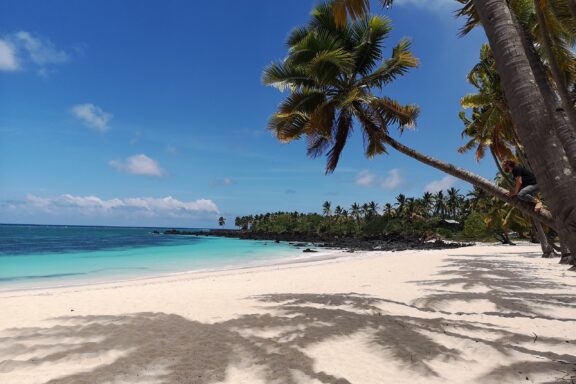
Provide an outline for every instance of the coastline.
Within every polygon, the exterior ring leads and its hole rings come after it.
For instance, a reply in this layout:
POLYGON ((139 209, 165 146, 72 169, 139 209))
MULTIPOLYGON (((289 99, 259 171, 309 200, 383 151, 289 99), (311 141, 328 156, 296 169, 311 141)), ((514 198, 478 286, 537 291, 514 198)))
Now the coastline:
POLYGON ((540 258, 538 245, 501 246, 480 245, 449 250, 337 253, 333 259, 223 271, 186 274, 119 283, 43 290, 0 293, 0 304, 7 315, 0 318, 0 382, 25 384, 50 383, 151 382, 177 383, 182 380, 201 383, 323 383, 328 382, 374 384, 383 382, 474 383, 558 382, 576 371, 576 341, 572 335, 576 320, 576 304, 573 299, 576 277, 553 260, 540 258))
MULTIPOLYGON (((0 286, 0 299, 3 293, 21 293, 37 291, 48 291, 72 288, 77 288, 108 285, 116 286, 119 284, 144 282, 151 280, 166 279, 181 276, 191 276, 205 274, 220 273, 241 271, 269 267, 273 268, 279 266, 289 265, 336 259, 350 256, 351 253, 343 250, 333 249, 323 249, 312 253, 303 253, 307 256, 292 256, 280 258, 275 258, 268 261, 249 261, 238 265, 218 266, 210 268, 176 271, 140 276, 111 277, 105 280, 100 281, 87 279, 79 279, 74 284, 74 280, 57 282, 52 286, 26 287, 23 288, 11 287, 7 283, 7 287, 0 286)), ((300 249, 295 247, 294 250, 294 255, 298 255, 301 253, 300 249)))

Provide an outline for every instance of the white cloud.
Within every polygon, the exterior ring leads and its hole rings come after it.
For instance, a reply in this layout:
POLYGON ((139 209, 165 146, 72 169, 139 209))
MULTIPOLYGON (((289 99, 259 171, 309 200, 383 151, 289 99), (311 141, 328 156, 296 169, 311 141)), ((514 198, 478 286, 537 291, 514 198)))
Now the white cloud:
POLYGON ((20 68, 14 47, 8 42, 0 39, 0 71, 16 71, 20 68))
POLYGON ((373 186, 375 183, 377 178, 375 174, 367 170, 364 170, 359 172, 356 178, 355 182, 357 185, 366 186, 373 186))
POLYGON ((448 10, 449 11, 457 8, 458 4, 455 0, 396 0, 393 5, 404 6, 412 6, 416 7, 435 11, 438 10, 444 11, 448 10))
POLYGON ((433 181, 426 185, 425 187, 425 191, 434 193, 439 191, 448 189, 454 185, 456 183, 457 179, 451 176, 446 176, 442 178, 443 179, 433 181))
POLYGON ((95 129, 101 132, 106 132, 109 128, 108 123, 113 116, 111 114, 104 111, 99 107, 92 104, 88 103, 86 104, 79 104, 72 107, 71 110, 72 115, 80 120, 87 126, 95 129))
POLYGON ((127 215, 131 216, 160 217, 188 217, 203 213, 219 214, 219 208, 211 199, 200 199, 193 201, 180 201, 170 196, 162 198, 141 197, 125 198, 117 198, 105 200, 95 196, 76 196, 68 194, 64 194, 54 197, 42 197, 34 195, 28 195, 25 200, 17 202, 11 202, 11 208, 53 214, 78 214, 90 216, 102 216, 109 217, 127 215))
POLYGON ((129 157, 124 160, 113 160, 109 161, 109 165, 118 170, 124 172, 139 175, 162 177, 165 173, 164 171, 155 160, 143 154, 139 154, 129 157))
POLYGON ((404 182, 399 169, 390 169, 385 177, 381 177, 370 171, 364 170, 358 173, 355 182, 358 185, 371 187, 378 186, 383 189, 388 190, 392 190, 396 189, 401 186, 404 182))
POLYGON ((393 190, 399 187, 403 182, 403 180, 400 174, 400 170, 398 169, 391 169, 388 173, 387 177, 380 184, 383 189, 389 190, 393 190))
POLYGON ((63 50, 58 48, 50 40, 30 33, 31 32, 22 31, 15 33, 6 35, 0 39, 0 71, 12 71, 20 69, 24 69, 24 62, 36 68, 39 75, 46 76, 50 74, 53 66, 63 64, 69 61, 70 55, 63 50))
POLYGON ((69 60, 69 55, 62 50, 57 49, 53 43, 49 40, 36 37, 27 32, 22 31, 15 34, 14 38, 27 52, 31 60, 36 64, 40 66, 44 66, 52 64, 63 64, 69 60))

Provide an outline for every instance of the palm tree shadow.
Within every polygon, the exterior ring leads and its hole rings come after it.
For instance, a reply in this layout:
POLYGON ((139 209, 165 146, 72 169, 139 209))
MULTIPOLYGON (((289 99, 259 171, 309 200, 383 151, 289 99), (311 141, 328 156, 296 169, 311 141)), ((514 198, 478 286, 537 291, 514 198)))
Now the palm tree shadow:
POLYGON ((506 317, 523 317, 547 319, 565 321, 576 321, 574 318, 565 318, 552 313, 558 309, 564 311, 569 310, 572 314, 576 308, 576 303, 570 291, 575 286, 556 282, 539 276, 523 262, 494 258, 486 259, 470 256, 460 256, 447 259, 447 263, 437 275, 441 278, 414 282, 420 285, 429 287, 430 293, 413 302, 418 307, 438 310, 447 305, 462 302, 483 301, 491 304, 495 311, 482 312, 481 314, 506 317))
MULTIPOLYGON (((458 349, 446 347, 437 337, 447 336, 470 342, 481 342, 506 354, 511 349, 547 360, 570 360, 568 356, 521 347, 531 340, 530 336, 515 334, 487 324, 437 318, 410 316, 400 316, 383 313, 381 307, 389 303, 385 300, 350 293, 325 295, 309 294, 288 294, 266 295, 255 297, 269 312, 243 316, 215 324, 205 324, 178 316, 160 313, 140 313, 117 316, 80 316, 55 319, 61 324, 52 327, 15 329, 9 335, 0 339, 0 356, 12 356, 0 362, 0 374, 20 370, 30 370, 43 365, 78 360, 120 351, 119 357, 82 372, 66 374, 50 380, 46 380, 45 384, 64 384, 126 382, 143 382, 146 378, 158 383, 212 383, 225 380, 230 366, 245 361, 267 382, 294 384, 301 382, 295 372, 321 383, 334 384, 351 383, 345 378, 319 370, 315 361, 306 351, 309 346, 360 333, 369 335, 368 343, 374 353, 381 353, 388 362, 423 377, 440 377, 432 362, 438 360, 456 363, 463 362, 458 349), (471 333, 492 334, 485 339, 472 338, 471 333), (56 350, 47 340, 57 345, 56 350)), ((539 343, 558 344, 561 340, 540 338, 539 343)), ((549 370, 554 363, 538 368, 549 370)))

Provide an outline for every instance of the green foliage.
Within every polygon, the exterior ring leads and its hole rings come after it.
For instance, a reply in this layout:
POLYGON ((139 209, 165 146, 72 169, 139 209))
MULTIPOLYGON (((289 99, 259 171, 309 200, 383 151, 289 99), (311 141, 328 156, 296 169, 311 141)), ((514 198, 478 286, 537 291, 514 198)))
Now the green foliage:
POLYGON ((491 234, 489 230, 488 226, 485 221, 486 214, 478 212, 473 212, 475 213, 470 214, 464 223, 464 228, 463 233, 465 237, 472 239, 480 239, 489 237, 491 234))
POLYGON ((444 238, 464 238, 473 239, 486 238, 487 230, 487 216, 493 206, 492 200, 476 190, 465 196, 461 195, 457 189, 452 188, 445 194, 441 191, 435 194, 427 192, 421 198, 407 197, 403 194, 397 195, 395 204, 387 203, 380 205, 373 201, 362 204, 354 203, 347 209, 339 205, 334 206, 329 200, 323 203, 321 213, 279 212, 237 217, 234 224, 242 229, 261 233, 296 234, 309 234, 325 236, 376 236, 394 233, 427 238, 432 235, 438 235, 444 238), (457 228, 442 228, 441 221, 447 217, 462 222, 466 221, 464 233, 457 228))

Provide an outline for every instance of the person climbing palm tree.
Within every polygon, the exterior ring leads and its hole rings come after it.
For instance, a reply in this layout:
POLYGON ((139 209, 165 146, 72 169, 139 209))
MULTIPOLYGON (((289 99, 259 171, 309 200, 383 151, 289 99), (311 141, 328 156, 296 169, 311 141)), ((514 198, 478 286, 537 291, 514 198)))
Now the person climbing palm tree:
POLYGON ((536 178, 532 172, 525 168, 518 165, 512 160, 506 160, 503 164, 503 170, 507 173, 512 173, 514 180, 514 189, 508 193, 510 197, 516 196, 521 200, 535 204, 535 211, 541 210, 543 206, 542 202, 536 197, 539 191, 536 178))

